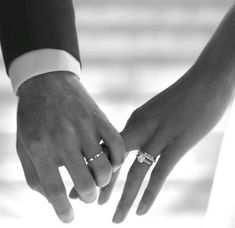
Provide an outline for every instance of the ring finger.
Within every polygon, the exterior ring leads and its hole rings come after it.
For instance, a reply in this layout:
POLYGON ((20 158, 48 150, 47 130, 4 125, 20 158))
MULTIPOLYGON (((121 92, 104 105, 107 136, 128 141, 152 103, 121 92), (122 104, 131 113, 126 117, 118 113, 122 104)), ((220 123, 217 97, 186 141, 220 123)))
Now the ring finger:
POLYGON ((90 142, 86 144, 86 146, 83 150, 83 154, 86 158, 87 164, 95 180, 97 186, 102 187, 106 186, 109 182, 111 178, 112 174, 112 167, 109 160, 106 155, 102 150, 101 146, 94 140, 90 140, 90 142))
MULTIPOLYGON (((122 195, 117 207, 113 218, 113 222, 115 223, 119 223, 123 221, 127 215, 138 193, 142 183, 152 163, 151 161, 149 164, 142 162, 136 158, 129 171, 127 177, 122 195)), ((164 144, 159 144, 152 148, 152 144, 149 145, 144 147, 144 151, 149 155, 154 157, 155 158, 159 155, 164 148, 164 144)), ((154 136, 155 139, 158 136, 154 136)), ((158 142, 164 142, 162 141, 158 140, 160 141, 158 142)))

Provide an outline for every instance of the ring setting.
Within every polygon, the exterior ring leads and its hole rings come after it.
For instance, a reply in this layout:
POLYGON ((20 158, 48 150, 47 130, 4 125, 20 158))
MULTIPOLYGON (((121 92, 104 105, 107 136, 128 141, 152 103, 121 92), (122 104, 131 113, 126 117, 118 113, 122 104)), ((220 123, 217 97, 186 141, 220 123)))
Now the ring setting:
POLYGON ((102 151, 92 157, 88 158, 85 158, 85 159, 87 163, 92 162, 96 159, 100 157, 104 152, 102 151))
POLYGON ((150 167, 155 161, 156 163, 156 159, 154 158, 155 157, 147 153, 140 150, 139 152, 138 150, 137 156, 136 154, 137 160, 139 163, 145 163, 149 165, 150 167))

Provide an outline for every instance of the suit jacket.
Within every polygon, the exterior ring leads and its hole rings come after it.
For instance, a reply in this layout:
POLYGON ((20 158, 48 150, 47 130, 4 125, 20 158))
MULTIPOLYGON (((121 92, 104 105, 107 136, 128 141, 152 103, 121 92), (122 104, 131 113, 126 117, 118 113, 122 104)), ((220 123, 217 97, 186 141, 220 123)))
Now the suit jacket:
POLYGON ((8 72, 10 63, 16 58, 28 52, 39 49, 48 48, 59 49, 64 50, 71 54, 80 62, 80 58, 75 23, 75 18, 72 0, 0 0, 0 39, 5 65, 8 72))

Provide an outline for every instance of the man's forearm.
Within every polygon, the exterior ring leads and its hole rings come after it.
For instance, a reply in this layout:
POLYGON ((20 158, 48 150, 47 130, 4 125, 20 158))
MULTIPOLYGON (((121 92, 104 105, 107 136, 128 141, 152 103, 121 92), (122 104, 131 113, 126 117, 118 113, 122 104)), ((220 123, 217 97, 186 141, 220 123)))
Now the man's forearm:
POLYGON ((12 82, 14 92, 17 93, 17 89, 23 82, 32 77, 50 72, 63 71, 71 72, 79 75, 80 71, 80 59, 77 36, 75 22, 75 17, 72 0, 61 1, 53 0, 43 0, 39 1, 35 0, 24 0, 20 1, 14 0, 10 1, 6 0, 2 0, 0 3, 0 36, 1 44, 6 70, 12 82))
POLYGON ((76 58, 80 60, 76 30, 74 12, 72 2, 72 0, 63 1, 49 0, 43 0, 39 1, 35 0, 24 0, 20 1, 14 0, 15 1, 2 0, 0 3, 0 36, 3 55, 7 71, 11 62, 18 57, 30 51, 45 48, 51 48, 64 50, 72 54, 76 58))

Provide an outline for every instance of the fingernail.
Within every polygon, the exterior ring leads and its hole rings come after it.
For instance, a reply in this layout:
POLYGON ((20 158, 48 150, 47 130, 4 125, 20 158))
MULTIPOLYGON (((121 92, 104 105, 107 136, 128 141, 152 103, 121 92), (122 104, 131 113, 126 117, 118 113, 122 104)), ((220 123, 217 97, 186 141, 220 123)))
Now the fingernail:
POLYGON ((73 188, 70 193, 69 196, 71 199, 75 199, 79 198, 79 196, 74 188, 73 188))
POLYGON ((91 191, 93 192, 87 193, 87 194, 82 196, 81 199, 83 202, 89 204, 93 202, 97 199, 97 192, 95 191, 91 191))
POLYGON ((73 221, 74 217, 74 215, 73 210, 70 210, 69 213, 64 214, 60 215, 59 216, 60 220, 65 223, 69 223, 73 221))
POLYGON ((113 173, 117 172, 120 168, 120 166, 116 167, 113 167, 112 169, 112 173, 113 173))
POLYGON ((51 197, 50 200, 54 208, 56 213, 61 221, 65 223, 67 223, 71 222, 74 218, 74 213, 72 208, 66 196, 66 195, 63 194, 63 195, 55 197, 51 197))
POLYGON ((123 213, 122 212, 118 207, 113 217, 113 220, 111 220, 115 223, 119 223, 123 221, 123 213))
POLYGON ((138 206, 136 213, 138 216, 144 215, 147 211, 147 207, 146 204, 142 203, 138 206))

